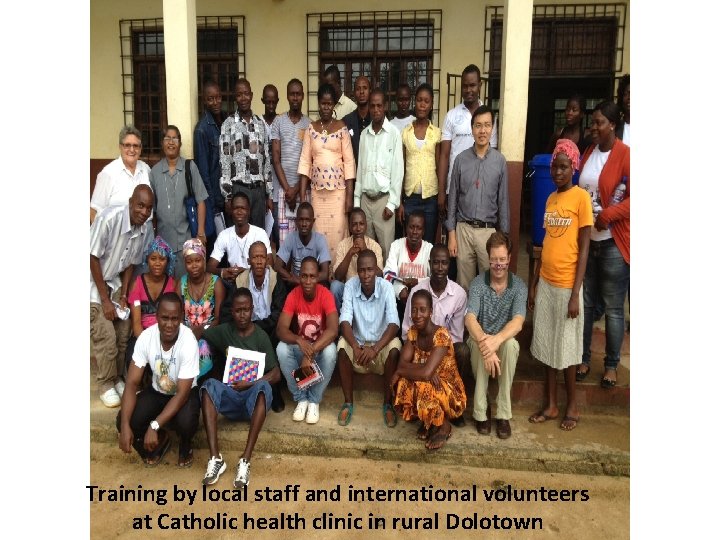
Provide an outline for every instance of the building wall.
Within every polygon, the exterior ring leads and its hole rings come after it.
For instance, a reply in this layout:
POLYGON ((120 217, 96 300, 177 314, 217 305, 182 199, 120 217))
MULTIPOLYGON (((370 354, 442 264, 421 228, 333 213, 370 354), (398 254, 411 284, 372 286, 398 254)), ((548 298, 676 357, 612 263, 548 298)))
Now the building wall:
MULTIPOLYGON (((253 109, 261 112, 260 92, 264 84, 273 83, 281 90, 279 111, 285 111, 287 106, 282 89, 290 78, 297 77, 303 81, 307 79, 306 13, 356 11, 359 5, 356 0, 256 0, 252 2, 231 2, 227 0, 197 0, 197 16, 245 15, 245 28, 246 75, 253 85, 254 94, 253 109)), ((106 160, 118 156, 117 135, 123 123, 123 112, 119 28, 119 19, 162 17, 162 2, 142 0, 94 0, 90 3, 91 127, 90 159, 106 160)), ((442 27, 439 117, 444 118, 446 106, 446 73, 460 73, 468 63, 475 63, 482 69, 484 43, 485 5, 502 5, 502 1, 450 0, 417 0, 410 2, 399 0, 366 0, 361 4, 366 11, 442 9, 442 27)), ((627 9, 623 73, 628 72, 630 63, 629 34, 630 13, 627 9)), ((553 4, 580 3, 558 0, 553 4)))

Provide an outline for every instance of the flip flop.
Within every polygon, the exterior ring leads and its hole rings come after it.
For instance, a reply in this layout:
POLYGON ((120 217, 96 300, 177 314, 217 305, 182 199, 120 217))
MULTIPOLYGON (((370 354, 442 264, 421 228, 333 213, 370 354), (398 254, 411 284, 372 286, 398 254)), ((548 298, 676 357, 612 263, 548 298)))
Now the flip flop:
MULTIPOLYGON (((607 389, 615 387, 617 383, 617 379, 616 380, 612 380, 608 379, 604 376, 603 377, 600 384, 602 388, 606 388, 607 389)), ((616 378, 617 378, 617 374, 616 370, 608 369, 606 369, 606 372, 611 371, 615 371, 616 373, 616 378)))
POLYGON ((425 447, 429 451, 434 452, 438 450, 443 447, 452 434, 452 427, 450 431, 446 433, 442 433, 439 429, 434 433, 426 443, 425 447), (432 448, 427 445, 431 443, 440 443, 439 446, 432 448))
POLYGON ((186 455, 179 454, 178 461, 178 467, 183 468, 188 468, 192 466, 194 460, 193 449, 190 449, 186 455))
POLYGON ((567 431, 572 431, 576 427, 580 417, 574 417, 566 415, 560 425, 560 429, 567 431))
POLYGON ((342 426, 347 426, 350 422, 352 418, 353 412, 353 403, 343 403, 343 404, 338 414, 337 423, 342 426), (344 421, 341 419, 342 413, 347 410, 348 411, 344 421))
POLYGON ((392 404, 388 403, 383 403, 383 420, 386 426, 386 427, 393 428, 397 425, 397 415, 392 404), (388 422, 387 412, 388 410, 392 412, 392 421, 388 422))
POLYGON ((145 457, 144 461, 145 467, 154 467, 158 465, 162 460, 164 456, 168 450, 170 445, 170 436, 168 435, 163 443, 150 455, 145 457))
POLYGON ((588 368, 585 372, 576 371, 576 382, 581 382, 585 380, 585 379, 588 375, 590 371, 589 365, 588 368))
POLYGON ((556 419, 558 415, 551 416, 545 415, 543 411, 541 410, 530 416, 528 419, 529 423, 538 424, 546 422, 546 421, 556 419))
POLYGON ((417 431, 417 437, 419 440, 423 440, 423 441, 427 439, 429 428, 426 428, 421 422, 421 424, 417 431))

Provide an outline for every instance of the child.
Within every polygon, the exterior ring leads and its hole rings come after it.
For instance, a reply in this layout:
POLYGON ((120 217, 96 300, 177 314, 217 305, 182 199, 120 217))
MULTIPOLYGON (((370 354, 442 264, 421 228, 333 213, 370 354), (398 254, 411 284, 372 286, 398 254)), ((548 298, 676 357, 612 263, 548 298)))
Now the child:
POLYGON ((528 298, 528 307, 533 311, 537 298, 531 354, 545 364, 545 379, 546 407, 528 418, 531 423, 540 423, 556 418, 558 414, 556 370, 563 370, 567 394, 566 414, 560 425, 561 429, 569 431, 575 428, 579 419, 575 393, 576 366, 580 363, 583 347, 583 323, 582 286, 588 255, 590 231, 593 221, 591 202, 587 192, 572 184, 573 173, 579 167, 579 152, 576 145, 568 139, 559 139, 552 155, 551 174, 558 190, 547 198, 544 225, 546 231, 540 263, 536 267, 528 298))

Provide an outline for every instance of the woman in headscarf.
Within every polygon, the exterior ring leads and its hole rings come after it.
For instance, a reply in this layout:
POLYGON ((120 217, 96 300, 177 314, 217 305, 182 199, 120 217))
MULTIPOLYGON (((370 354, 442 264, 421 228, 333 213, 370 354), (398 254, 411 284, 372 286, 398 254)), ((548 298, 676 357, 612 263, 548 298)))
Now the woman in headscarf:
POLYGON ((197 238, 192 238, 183 243, 183 255, 187 274, 182 276, 176 287, 176 291, 184 301, 185 323, 193 332, 198 341, 200 357, 200 371, 198 377, 198 385, 202 383, 204 377, 212 367, 212 356, 209 346, 205 340, 200 338, 204 329, 218 325, 220 320, 220 308, 225 297, 225 290, 221 280, 217 276, 206 271, 206 250, 201 240, 197 238))
POLYGON ((545 365, 545 407, 528 418, 531 423, 541 423, 558 417, 557 388, 557 370, 563 370, 567 395, 565 415, 560 425, 561 430, 570 431, 576 427, 579 417, 575 391, 576 369, 581 360, 583 323, 583 281, 587 261, 592 215, 590 198, 587 192, 572 184, 572 178, 579 165, 579 152, 576 145, 568 139, 559 139, 555 147, 551 163, 551 176, 558 190, 550 194, 547 200, 544 218, 545 235, 540 263, 536 266, 528 296, 528 308, 535 311, 531 354, 545 365))

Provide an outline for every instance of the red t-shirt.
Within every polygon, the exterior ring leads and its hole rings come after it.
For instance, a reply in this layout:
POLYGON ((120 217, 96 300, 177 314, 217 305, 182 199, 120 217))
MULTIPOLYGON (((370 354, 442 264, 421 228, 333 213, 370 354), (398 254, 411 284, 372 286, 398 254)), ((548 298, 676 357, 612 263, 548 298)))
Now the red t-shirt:
POLYGON ((293 289, 288 296, 282 311, 293 317, 291 328, 293 332, 307 340, 314 343, 326 329, 326 323, 327 315, 337 311, 332 293, 322 285, 317 285, 315 297, 311 303, 304 298, 302 289, 299 285, 293 289))

